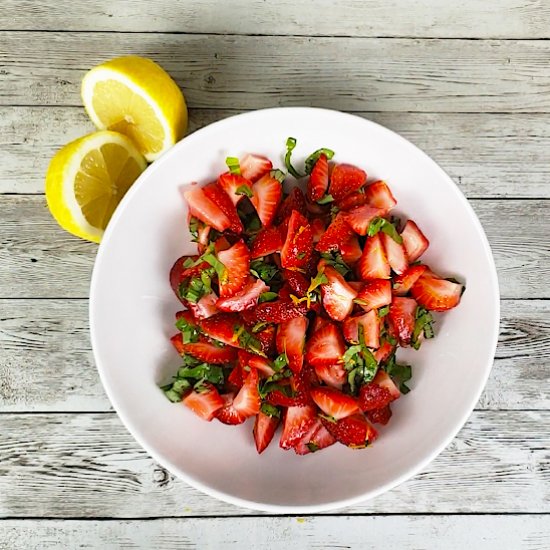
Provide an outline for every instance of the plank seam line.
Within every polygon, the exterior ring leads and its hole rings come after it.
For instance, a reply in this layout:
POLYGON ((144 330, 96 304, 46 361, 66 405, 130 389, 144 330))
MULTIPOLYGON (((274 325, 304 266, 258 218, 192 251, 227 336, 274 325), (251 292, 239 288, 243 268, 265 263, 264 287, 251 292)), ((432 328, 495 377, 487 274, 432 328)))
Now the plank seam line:
POLYGON ((550 512, 439 512, 433 513, 413 512, 409 513, 403 512, 376 514, 378 513, 346 513, 345 508, 342 513, 296 514, 257 514, 259 513, 227 515, 176 515, 139 517, 109 516, 88 517, 70 516, 44 516, 10 516, 0 517, 0 526, 2 521, 83 521, 87 522, 96 521, 154 521, 176 519, 180 520, 213 519, 236 519, 259 518, 289 518, 316 517, 320 518, 335 517, 425 517, 441 517, 502 516, 510 517, 515 516, 550 516, 550 512))
POLYGON ((124 31, 107 29, 101 30, 63 29, 7 29, 0 29, 0 33, 23 33, 44 34, 48 33, 69 34, 120 34, 124 35, 133 34, 146 34, 186 36, 206 36, 270 38, 299 38, 344 39, 403 40, 448 41, 446 40, 479 42, 488 41, 500 41, 507 42, 511 41, 526 42, 549 41, 550 37, 478 37, 444 36, 384 35, 319 34, 310 34, 292 33, 286 34, 252 33, 218 32, 154 31, 140 30, 134 31, 128 30, 124 31))

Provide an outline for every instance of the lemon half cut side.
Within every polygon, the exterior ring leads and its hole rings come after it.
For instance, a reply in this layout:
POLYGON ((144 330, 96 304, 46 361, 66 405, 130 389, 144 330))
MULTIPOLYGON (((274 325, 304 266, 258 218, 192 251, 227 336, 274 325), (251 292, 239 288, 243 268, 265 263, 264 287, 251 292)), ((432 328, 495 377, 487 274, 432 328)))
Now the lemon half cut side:
POLYGON ((126 192, 147 166, 146 161, 129 138, 119 133, 108 131, 100 131, 85 136, 68 144, 58 151, 50 163, 46 176, 46 199, 50 211, 61 227, 75 235, 94 242, 99 242, 115 209, 126 192))
POLYGON ((101 130, 106 129, 116 131, 126 135, 132 140, 148 162, 154 161, 183 137, 187 128, 187 108, 183 94, 169 74, 152 60, 136 56, 128 56, 116 58, 101 64, 88 71, 82 82, 82 97, 85 108, 93 123, 101 130))

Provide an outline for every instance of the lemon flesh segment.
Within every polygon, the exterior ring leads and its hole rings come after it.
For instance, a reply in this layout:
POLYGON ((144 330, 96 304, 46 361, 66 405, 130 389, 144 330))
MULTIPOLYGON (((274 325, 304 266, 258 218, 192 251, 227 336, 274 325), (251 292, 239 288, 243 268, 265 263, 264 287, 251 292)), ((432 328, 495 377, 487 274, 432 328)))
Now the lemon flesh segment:
POLYGON ((182 92, 168 74, 159 66, 151 60, 135 56, 115 58, 90 70, 83 79, 82 88, 82 96, 85 107, 94 124, 100 129, 108 129, 122 133, 130 137, 148 161, 153 161, 183 137, 187 127, 187 109, 182 92))
POLYGON ((46 178, 46 198, 52 215, 64 229, 82 238, 96 242, 100 241, 104 231, 115 209, 129 188, 146 167, 146 162, 133 144, 126 136, 110 131, 103 131, 85 136, 67 145, 58 152, 51 161, 46 178))

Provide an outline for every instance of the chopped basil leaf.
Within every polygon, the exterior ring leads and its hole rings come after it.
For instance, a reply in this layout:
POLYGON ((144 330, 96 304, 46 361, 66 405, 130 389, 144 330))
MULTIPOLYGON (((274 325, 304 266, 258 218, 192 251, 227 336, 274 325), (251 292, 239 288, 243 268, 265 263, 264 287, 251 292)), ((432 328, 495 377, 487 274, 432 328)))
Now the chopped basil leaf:
POLYGON ((247 185, 242 184, 244 185, 239 186, 235 191, 235 194, 239 195, 243 195, 248 197, 250 198, 254 196, 254 194, 251 188, 247 185))
POLYGON ((334 201, 334 199, 332 195, 330 194, 326 194, 320 199, 316 201, 318 203, 316 204, 323 205, 328 204, 334 201))
POLYGON ((178 371, 177 379, 188 378, 210 382, 214 384, 222 384, 224 380, 223 370, 221 366, 207 363, 202 363, 194 367, 186 367, 178 371))
POLYGON ((300 260, 304 259, 306 255, 306 253, 305 252, 301 252, 297 254, 297 258, 300 260))
POLYGON ((252 333, 256 333, 261 331, 262 330, 266 327, 267 327, 269 323, 267 322, 259 321, 261 322, 257 322, 252 328, 252 333))
POLYGON ((181 394, 171 389, 171 386, 168 390, 163 390, 167 398, 172 402, 180 402, 182 398, 181 394))
POLYGON ((389 313, 389 306, 385 306, 378 309, 378 317, 381 318, 385 316, 389 313))
POLYGON ((351 273, 351 269, 345 262, 339 252, 334 252, 329 253, 322 253, 321 256, 326 262, 329 265, 333 266, 342 276, 346 276, 349 273, 351 273))
POLYGON ((261 229, 262 225, 261 221, 259 217, 255 211, 244 215, 239 214, 243 222, 245 229, 248 234, 253 234, 257 232, 261 229))
POLYGON ((278 268, 275 265, 267 263, 260 259, 255 259, 250 264, 250 272, 256 277, 263 280, 265 283, 269 283, 273 279, 279 274, 278 268))
POLYGON ((298 179, 304 176, 297 172, 295 168, 292 166, 291 159, 292 151, 296 146, 297 142, 295 138, 289 137, 286 142, 286 146, 287 150, 285 156, 285 164, 288 171, 291 175, 298 179))
POLYGON ((268 403, 263 403, 260 408, 261 412, 268 416, 280 418, 280 410, 275 406, 268 403))
POLYGON ((188 268, 193 267, 195 264, 194 260, 190 257, 186 259, 183 264, 183 267, 188 268))
POLYGON ((358 328, 358 333, 359 345, 354 345, 349 347, 344 354, 343 358, 344 366, 348 372, 348 381, 351 393, 355 394, 357 390, 357 384, 362 384, 370 382, 375 376, 378 369, 378 364, 371 351, 365 344, 363 327, 360 325, 358 328))
POLYGON ((306 174, 310 174, 314 167, 321 154, 324 154, 328 160, 331 160, 335 154, 333 150, 326 148, 320 148, 312 153, 305 161, 305 170, 306 174))
POLYGON ((368 228, 367 235, 371 237, 375 235, 380 231, 382 231, 388 235, 396 242, 399 244, 402 244, 403 240, 401 236, 397 231, 396 227, 386 219, 379 217, 375 217, 370 223, 368 228))
POLYGON ((265 357, 265 355, 262 350, 260 341, 254 336, 244 328, 244 326, 240 325, 235 328, 234 339, 238 341, 239 345, 244 349, 248 350, 252 352, 265 357))
POLYGON ((263 399, 267 396, 267 394, 273 391, 280 391, 284 396, 289 396, 289 385, 283 385, 278 383, 278 380, 272 380, 273 377, 271 377, 260 383, 259 390, 260 397, 263 399))
POLYGON ((281 371, 284 367, 288 365, 288 359, 286 355, 286 353, 282 353, 274 360, 273 365, 275 371, 277 372, 281 371))
POLYGON ((281 183, 283 183, 284 179, 286 178, 286 174, 282 171, 278 169, 275 169, 270 171, 270 176, 275 179, 281 183))
POLYGON ((274 300, 278 298, 278 294, 274 292, 267 291, 260 294, 258 301, 258 303, 269 302, 274 300))
POLYGON ((200 332, 197 328, 187 322, 184 318, 179 318, 175 324, 176 328, 182 332, 182 340, 184 344, 190 343, 198 341, 200 332))
POLYGON ((423 332, 425 339, 433 338, 434 334, 433 326, 434 320, 430 312, 420 306, 416 310, 416 318, 412 336, 411 339, 411 344, 414 349, 419 349, 421 344, 420 336, 423 332))
POLYGON ((203 260, 212 266, 216 272, 217 275, 220 280, 224 278, 226 273, 226 269, 223 263, 218 260, 213 254, 210 253, 203 256, 203 260))
POLYGON ((388 375, 389 375, 399 388, 402 394, 407 394, 410 390, 406 384, 406 382, 410 380, 412 376, 412 371, 411 366, 396 363, 395 354, 394 352, 387 361, 384 368, 388 375))
POLYGON ((198 233, 200 221, 195 217, 193 215, 190 219, 189 224, 189 229, 195 243, 198 238, 198 233))
POLYGON ((306 445, 310 451, 311 452, 313 453, 319 450, 319 446, 313 442, 310 442, 306 444, 306 445))
POLYGON ((211 288, 209 289, 202 281, 200 277, 191 279, 186 283, 182 283, 179 288, 178 291, 181 298, 193 303, 197 303, 201 298, 211 292, 211 288))
POLYGON ((240 175, 241 175, 241 173, 239 159, 235 157, 227 157, 225 161, 228 167, 231 174, 240 175))

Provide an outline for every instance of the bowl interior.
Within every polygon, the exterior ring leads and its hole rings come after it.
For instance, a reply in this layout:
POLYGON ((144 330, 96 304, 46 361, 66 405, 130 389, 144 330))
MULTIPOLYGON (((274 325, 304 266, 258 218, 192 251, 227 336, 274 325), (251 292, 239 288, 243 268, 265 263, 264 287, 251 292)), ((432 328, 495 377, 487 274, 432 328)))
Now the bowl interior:
POLYGON ((133 435, 161 464, 199 489, 236 504, 269 511, 300 512, 321 511, 349 504, 377 495, 409 477, 440 452, 462 426, 479 398, 492 364, 498 329, 498 290, 494 264, 483 230, 469 205, 448 176, 427 156, 395 133, 360 118, 337 112, 305 108, 286 108, 247 113, 216 123, 184 139, 140 177, 115 213, 100 248, 93 273, 90 307, 91 335, 96 362, 110 400, 133 435), (191 182, 207 183, 225 169, 224 158, 250 151, 267 155, 282 168, 286 137, 295 136, 299 142, 293 157, 299 166, 307 154, 322 146, 336 151, 335 161, 358 164, 373 178, 387 180, 398 202, 397 212, 416 221, 432 243, 424 259, 437 272, 465 280, 467 289, 458 308, 437 318, 435 339, 424 343, 420 351, 400 355, 413 364, 412 392, 395 402, 393 418, 372 447, 362 451, 352 451, 339 445, 302 458, 273 444, 259 457, 252 438, 252 420, 236 428, 202 421, 184 407, 169 403, 158 388, 177 368, 180 363, 170 344, 174 314, 180 307, 168 283, 168 273, 175 258, 194 251, 186 225, 186 206, 181 191, 191 182))

